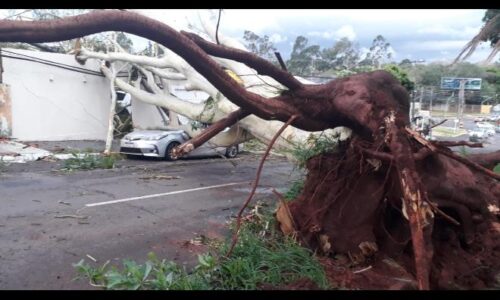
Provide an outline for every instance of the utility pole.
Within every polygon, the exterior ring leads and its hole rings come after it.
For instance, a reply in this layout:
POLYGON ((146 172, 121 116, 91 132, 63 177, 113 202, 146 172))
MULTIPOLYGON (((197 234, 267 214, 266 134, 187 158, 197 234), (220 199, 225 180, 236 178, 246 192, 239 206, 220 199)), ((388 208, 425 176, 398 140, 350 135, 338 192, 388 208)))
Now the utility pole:
POLYGON ((460 121, 463 117, 463 114, 465 102, 464 98, 465 90, 465 86, 466 80, 462 79, 460 82, 460 85, 458 97, 458 104, 457 117, 460 121))
POLYGON ((2 56, 1 47, 0 50, 0 84, 3 83, 2 78, 3 71, 2 56))
POLYGON ((415 116, 415 103, 416 91, 413 91, 413 96, 411 98, 412 102, 411 107, 411 118, 410 118, 412 121, 415 116))
POLYGON ((429 113, 429 117, 432 117, 432 113, 433 97, 433 87, 431 87, 430 92, 430 102, 429 113))
POLYGON ((422 86, 420 91, 419 106, 419 113, 422 109, 422 104, 424 96, 425 88, 426 87, 422 86))

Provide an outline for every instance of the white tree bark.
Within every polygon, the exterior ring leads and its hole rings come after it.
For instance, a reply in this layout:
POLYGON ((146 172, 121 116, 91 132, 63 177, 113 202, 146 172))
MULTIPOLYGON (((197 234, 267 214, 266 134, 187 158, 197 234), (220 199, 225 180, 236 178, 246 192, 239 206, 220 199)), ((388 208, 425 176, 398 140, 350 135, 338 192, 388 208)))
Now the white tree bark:
MULTIPOLYGON (((160 58, 155 58, 119 52, 109 53, 98 53, 82 49, 77 58, 82 59, 98 59, 127 62, 139 67, 146 76, 148 82, 154 93, 149 93, 120 79, 114 79, 116 86, 132 95, 134 99, 150 104, 167 108, 169 112, 179 114, 196 121, 209 123, 217 121, 239 108, 227 99, 183 59, 168 49, 161 47, 164 52, 164 56, 160 58), (192 103, 174 96, 167 88, 171 83, 177 85, 181 84, 187 90, 196 90, 205 92, 213 99, 208 103, 192 103), (164 90, 160 89, 155 83, 154 75, 160 77, 164 90), (178 72, 171 72, 172 69, 178 72)), ((228 131, 213 138, 210 142, 223 146, 232 141, 244 141, 254 137, 267 144, 284 123, 279 121, 267 121, 251 115, 242 120, 228 131)), ((241 63, 231 60, 213 57, 220 65, 235 73, 243 81, 243 85, 250 91, 266 97, 274 97, 286 89, 274 79, 268 76, 258 75, 255 70, 241 63)), ((310 136, 318 136, 320 132, 308 132, 289 126, 281 135, 276 142, 274 147, 283 150, 289 150, 299 143, 308 143, 310 136)), ((246 49, 243 45, 235 39, 223 36, 219 33, 218 37, 220 44, 240 49, 246 49)), ((205 35, 215 42, 215 28, 208 20, 201 18, 201 22, 205 35)), ((339 133, 342 141, 350 136, 351 129, 341 127, 331 130, 327 130, 325 134, 339 133)), ((103 68, 103 72, 109 80, 113 80, 112 72, 103 68)), ((190 128, 183 128, 193 136, 198 133, 190 128)), ((298 79, 305 83, 311 84, 313 83, 303 79, 298 79)), ((178 119, 174 116, 168 117, 172 120, 178 119)))
POLYGON ((116 98, 115 81, 117 73, 114 69, 113 65, 111 63, 110 69, 111 75, 110 82, 111 102, 109 115, 108 120, 108 128, 105 146, 104 153, 104 155, 109 155, 111 151, 112 141, 113 141, 114 125, 113 121, 116 113, 116 98))

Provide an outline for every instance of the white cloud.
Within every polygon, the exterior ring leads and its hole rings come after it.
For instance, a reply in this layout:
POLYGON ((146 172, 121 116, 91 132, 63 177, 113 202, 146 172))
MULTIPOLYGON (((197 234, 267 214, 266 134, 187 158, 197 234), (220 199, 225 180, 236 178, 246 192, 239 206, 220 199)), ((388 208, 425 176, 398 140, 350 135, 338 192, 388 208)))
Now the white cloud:
POLYGON ((338 29, 335 33, 338 38, 346 37, 350 40, 353 41, 356 37, 356 33, 354 29, 351 25, 344 25, 338 29))
POLYGON ((393 60, 397 59, 398 55, 394 48, 391 46, 389 46, 387 51, 391 54, 391 60, 393 60))
POLYGON ((360 59, 363 60, 370 51, 368 47, 361 47, 359 51, 360 51, 360 59))
POLYGON ((406 42, 398 48, 411 49, 414 51, 450 51, 454 53, 458 53, 466 44, 470 40, 436 40, 432 41, 414 41, 406 42))
POLYGON ((275 33, 270 36, 270 41, 276 44, 277 43, 279 43, 284 42, 288 40, 288 37, 284 35, 280 35, 280 34, 275 33))
POLYGON ((321 37, 325 39, 334 39, 339 40, 344 37, 346 37, 350 40, 353 41, 356 37, 356 33, 351 25, 342 25, 338 30, 334 31, 312 31, 307 33, 307 35, 312 36, 317 36, 321 37))
POLYGON ((477 34, 482 26, 477 26, 473 27, 471 26, 467 26, 459 28, 453 28, 449 26, 445 26, 440 24, 436 25, 433 25, 420 28, 416 32, 423 35, 434 35, 445 36, 451 38, 470 38, 477 34))

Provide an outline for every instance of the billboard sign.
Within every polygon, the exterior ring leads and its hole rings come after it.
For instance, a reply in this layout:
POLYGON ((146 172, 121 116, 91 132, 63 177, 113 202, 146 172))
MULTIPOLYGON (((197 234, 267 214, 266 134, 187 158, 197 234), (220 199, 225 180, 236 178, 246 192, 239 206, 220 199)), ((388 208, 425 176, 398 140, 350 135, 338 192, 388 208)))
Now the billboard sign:
POLYGON ((441 80, 441 89, 454 90, 459 90, 460 88, 460 82, 465 79, 465 90, 480 90, 481 88, 481 83, 482 79, 480 78, 464 78, 446 77, 442 77, 441 80))

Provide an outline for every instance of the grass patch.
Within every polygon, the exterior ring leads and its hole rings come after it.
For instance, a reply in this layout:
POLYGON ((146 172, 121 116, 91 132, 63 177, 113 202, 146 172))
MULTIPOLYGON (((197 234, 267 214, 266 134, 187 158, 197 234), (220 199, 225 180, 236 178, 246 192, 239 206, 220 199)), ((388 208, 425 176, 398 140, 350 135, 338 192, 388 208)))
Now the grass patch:
POLYGON ((8 165, 3 159, 4 158, 0 158, 0 173, 5 171, 8 165))
POLYGON ((305 181, 304 179, 300 179, 295 181, 294 181, 289 188, 284 194, 284 198, 287 200, 293 200, 297 198, 298 196, 302 191, 304 187, 305 181))
MULTIPOLYGON (((100 267, 92 267, 83 260, 74 265, 80 277, 88 279, 92 285, 101 287, 105 289, 127 289, 180 290, 252 290, 257 289, 263 285, 283 286, 302 278, 308 278, 315 282, 319 287, 325 289, 330 287, 322 267, 311 252, 301 246, 293 239, 283 236, 276 227, 274 215, 268 206, 256 205, 247 218, 251 221, 243 222, 240 232, 239 239, 231 257, 225 257, 231 242, 230 238, 223 242, 212 244, 210 252, 198 256, 198 264, 189 271, 172 261, 160 260, 152 253, 148 254, 148 259, 144 264, 140 265, 133 261, 125 260, 121 268, 109 267, 107 263, 100 267)), ((230 225, 234 231, 235 224, 230 225)))
POLYGON ((72 152, 72 157, 64 161, 64 165, 62 170, 67 171, 81 170, 104 169, 110 169, 114 168, 116 160, 121 158, 123 156, 114 154, 107 156, 95 155, 88 153, 84 153, 72 152))
POLYGON ((454 128, 442 126, 439 126, 432 129, 432 134, 435 136, 452 137, 456 137, 462 135, 467 134, 467 131, 465 129, 459 128, 455 131, 454 128))
POLYGON ((500 174, 500 164, 498 164, 494 167, 493 171, 496 173, 500 174))
POLYGON ((254 138, 244 143, 244 149, 248 151, 264 151, 267 149, 267 145, 266 145, 260 141, 258 139, 254 138))
POLYGON ((470 153, 465 146, 462 146, 459 150, 459 154, 464 157, 467 157, 470 153))
POLYGON ((339 140, 340 134, 325 134, 323 133, 318 136, 310 135, 306 142, 304 143, 297 144, 290 152, 296 161, 296 165, 301 169, 305 168, 306 163, 309 159, 322 153, 332 152, 336 151, 339 144, 339 140))

